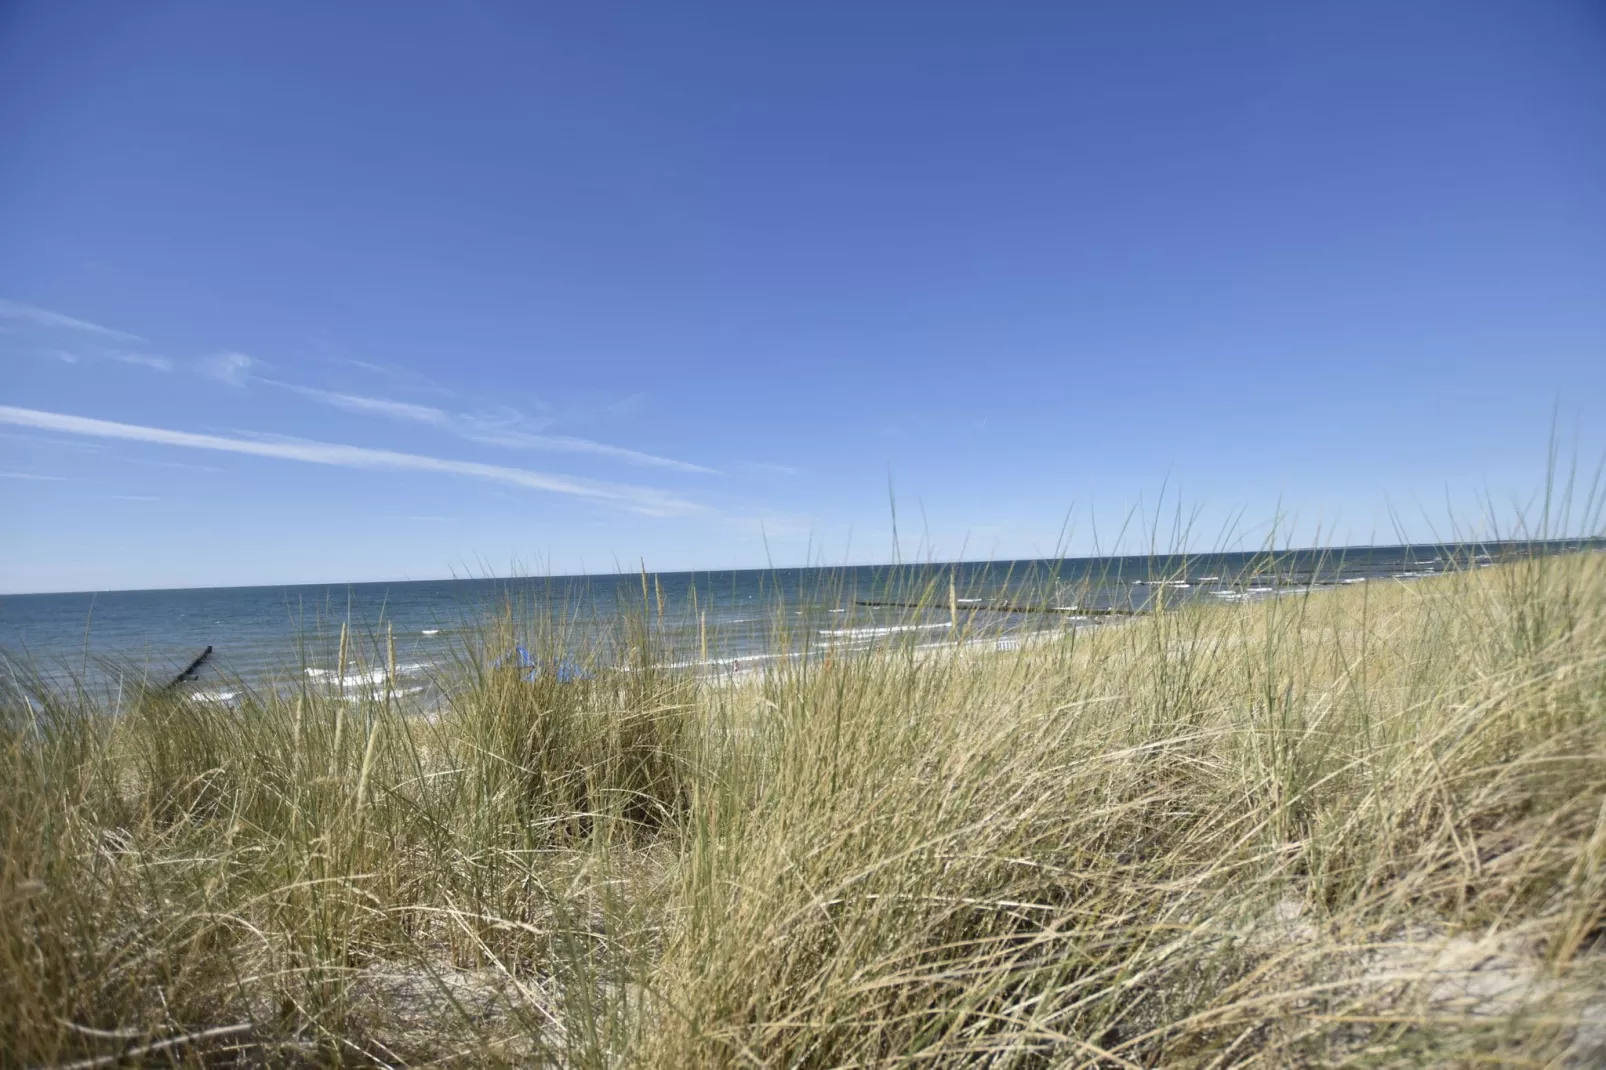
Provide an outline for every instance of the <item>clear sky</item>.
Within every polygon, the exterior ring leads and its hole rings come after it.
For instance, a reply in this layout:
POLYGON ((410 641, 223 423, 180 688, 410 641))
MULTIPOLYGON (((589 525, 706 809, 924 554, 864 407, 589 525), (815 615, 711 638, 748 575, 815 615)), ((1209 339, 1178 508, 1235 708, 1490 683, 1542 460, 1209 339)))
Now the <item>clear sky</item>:
POLYGON ((1108 548, 1130 507, 1198 509, 1194 543, 1258 541, 1280 513, 1296 536, 1366 543, 1442 533, 1447 500, 1463 525, 1540 487, 1552 418, 1588 464, 1606 450, 1606 7, 1592 0, 1294 3, 931 4, 133 3, 12 0, 0 16, 0 591, 418 578, 478 572, 701 568, 890 558, 890 481, 905 553, 987 558, 1051 553, 1069 511, 1072 551, 1108 548))

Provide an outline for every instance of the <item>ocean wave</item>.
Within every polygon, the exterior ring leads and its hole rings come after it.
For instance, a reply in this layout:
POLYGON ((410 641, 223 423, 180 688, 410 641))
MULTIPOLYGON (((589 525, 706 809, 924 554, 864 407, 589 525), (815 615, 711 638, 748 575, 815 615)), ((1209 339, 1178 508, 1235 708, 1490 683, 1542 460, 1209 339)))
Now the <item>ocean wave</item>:
MULTIPOLYGON (((353 703, 383 698, 386 693, 383 689, 377 689, 336 696, 339 700, 353 703)), ((390 696, 399 697, 421 693, 426 689, 422 685, 405 688, 396 688, 389 691, 390 696)))
POLYGON ((439 634, 440 630, 439 628, 433 628, 429 629, 423 629, 420 634, 424 636, 433 636, 439 634))
POLYGON ((238 692, 231 690, 218 690, 216 691, 199 691, 193 692, 188 696, 194 701, 217 704, 228 704, 238 697, 238 692))
POLYGON ((802 656, 800 651, 787 654, 764 653, 698 660, 656 663, 653 668, 667 669, 704 668, 727 666, 738 666, 750 663, 787 658, 797 658, 802 656))
POLYGON ((945 629, 952 627, 951 621, 935 623, 912 625, 892 625, 879 627, 835 629, 821 629, 819 634, 826 636, 852 638, 881 636, 890 634, 928 630, 945 629))
POLYGON ((346 687, 370 686, 384 682, 387 676, 386 670, 382 668, 363 672, 350 673, 342 676, 332 669, 306 668, 305 673, 310 679, 346 687))
MULTIPOLYGON (((383 684, 387 680, 388 672, 387 667, 382 666, 363 671, 354 671, 342 676, 332 669, 309 667, 304 670, 308 678, 321 682, 349 687, 372 686, 383 684)), ((409 662, 396 665, 396 675, 398 679, 405 676, 418 675, 428 671, 429 666, 422 662, 409 662)))
POLYGON ((1275 593, 1276 589, 1268 586, 1252 587, 1242 591, 1226 590, 1215 590, 1208 593, 1225 601, 1237 602, 1250 600, 1255 596, 1275 593))

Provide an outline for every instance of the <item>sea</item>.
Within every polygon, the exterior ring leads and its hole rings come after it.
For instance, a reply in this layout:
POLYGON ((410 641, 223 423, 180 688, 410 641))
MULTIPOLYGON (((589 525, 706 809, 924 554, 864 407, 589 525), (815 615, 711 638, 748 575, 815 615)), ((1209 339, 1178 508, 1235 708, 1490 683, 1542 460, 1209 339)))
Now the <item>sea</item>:
POLYGON ((660 664, 710 673, 751 671, 777 659, 806 657, 820 650, 855 650, 896 642, 939 644, 960 641, 1009 648, 1044 633, 1103 624, 1196 601, 1245 602, 1352 584, 1407 582, 1453 569, 1485 567, 1516 555, 1602 548, 1599 539, 1537 543, 1425 544, 1300 550, 721 571, 457 579, 367 583, 0 595, 0 656, 7 671, 50 684, 109 689, 172 682, 208 648, 211 652, 182 685, 200 700, 232 702, 246 689, 318 686, 361 695, 375 688, 432 701, 467 665, 514 658, 533 672, 561 661, 572 673, 594 668, 625 647, 627 634, 647 640, 660 664))

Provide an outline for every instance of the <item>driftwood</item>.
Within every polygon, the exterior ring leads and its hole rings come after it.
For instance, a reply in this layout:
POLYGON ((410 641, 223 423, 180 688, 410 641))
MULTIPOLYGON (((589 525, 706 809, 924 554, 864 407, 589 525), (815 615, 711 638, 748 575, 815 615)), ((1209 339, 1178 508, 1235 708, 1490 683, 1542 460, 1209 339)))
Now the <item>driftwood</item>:
POLYGON ((182 683, 196 679, 196 675, 213 654, 213 647, 209 644, 203 652, 199 655, 180 673, 166 686, 166 690, 176 689, 182 683))

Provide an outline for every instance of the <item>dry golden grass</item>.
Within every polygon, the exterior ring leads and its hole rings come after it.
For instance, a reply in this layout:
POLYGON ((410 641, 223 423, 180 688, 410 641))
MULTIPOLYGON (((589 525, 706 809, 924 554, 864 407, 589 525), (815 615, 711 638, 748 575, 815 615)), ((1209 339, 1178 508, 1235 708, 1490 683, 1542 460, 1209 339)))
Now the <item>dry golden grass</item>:
POLYGON ((1597 1065, 1606 1044, 1606 554, 1520 559, 1493 569, 1226 606, 1194 606, 1003 653, 888 646, 869 653, 778 664, 763 675, 721 685, 654 668, 643 644, 633 665, 576 683, 528 682, 478 662, 439 719, 405 716, 394 704, 263 695, 232 710, 152 695, 118 718, 10 675, 0 798, 0 1061, 8 1065, 255 1065, 876 1066, 1597 1065))

